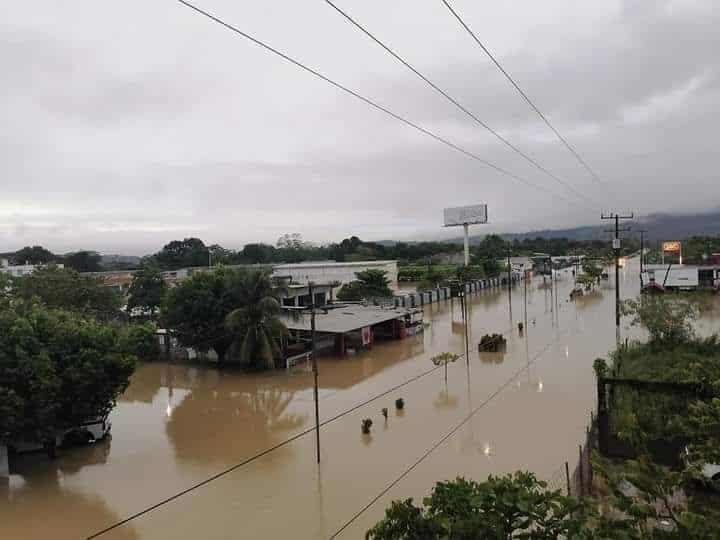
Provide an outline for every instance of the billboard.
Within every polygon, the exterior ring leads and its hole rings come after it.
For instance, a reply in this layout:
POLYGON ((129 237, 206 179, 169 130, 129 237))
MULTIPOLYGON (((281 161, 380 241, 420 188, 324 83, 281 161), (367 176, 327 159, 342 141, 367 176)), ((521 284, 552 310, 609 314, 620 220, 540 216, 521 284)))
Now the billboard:
POLYGON ((466 224, 480 224, 487 223, 487 205, 485 204, 449 208, 444 208, 444 226, 460 226, 466 224))
POLYGON ((671 241, 667 242, 663 242, 662 248, 664 253, 665 252, 680 252, 681 250, 681 243, 678 241, 671 241))

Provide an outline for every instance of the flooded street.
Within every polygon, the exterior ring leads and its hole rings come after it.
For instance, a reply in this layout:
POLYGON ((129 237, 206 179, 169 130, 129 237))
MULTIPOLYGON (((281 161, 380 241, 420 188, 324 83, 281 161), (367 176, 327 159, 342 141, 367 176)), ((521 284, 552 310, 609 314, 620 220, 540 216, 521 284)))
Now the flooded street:
MULTIPOLYGON (((458 299, 425 306, 426 333, 403 340, 376 343, 372 350, 343 358, 324 358, 319 362, 321 421, 328 420, 416 376, 416 380, 324 425, 321 430, 322 463, 315 464, 315 437, 311 432, 101 536, 108 539, 249 538, 328 538, 352 520, 339 537, 360 539, 394 498, 423 497, 436 481, 462 475, 482 480, 489 474, 529 469, 545 480, 563 478, 565 460, 573 466, 596 397, 592 362, 615 346, 613 279, 602 284, 600 290, 571 303, 566 301, 574 281, 569 270, 559 273, 556 296, 536 276, 527 288, 528 326, 524 336, 519 335, 516 324, 523 319, 523 283, 512 289, 512 318, 506 289, 488 290, 470 297, 470 361, 450 365, 446 387, 442 369, 432 371, 431 356, 444 351, 464 352, 463 329, 458 299), (477 344, 484 333, 501 332, 509 339, 506 353, 477 353, 477 344), (371 436, 361 435, 361 419, 373 419, 371 436), (401 396, 406 402, 404 411, 395 411, 394 400, 401 396), (379 411, 385 406, 391 411, 385 422, 379 411), (366 511, 351 519, 376 498, 366 511)), ((65 451, 53 462, 40 455, 14 459, 10 481, 0 487, 0 538, 57 539, 86 537, 313 427, 312 374, 302 365, 289 372, 252 375, 194 365, 141 364, 111 417, 113 438, 88 448, 65 451)), ((639 289, 636 260, 621 272, 623 296, 636 296, 639 289)), ((707 331, 717 329, 716 312, 708 314, 702 324, 707 331)))

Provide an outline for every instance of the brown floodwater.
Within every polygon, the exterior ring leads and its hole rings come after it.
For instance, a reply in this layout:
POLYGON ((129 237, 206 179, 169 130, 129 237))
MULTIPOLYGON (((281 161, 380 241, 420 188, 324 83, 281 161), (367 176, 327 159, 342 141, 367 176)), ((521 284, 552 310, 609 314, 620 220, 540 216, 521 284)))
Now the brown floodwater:
MULTIPOLYGON (((108 539, 202 539, 273 538, 315 539, 330 537, 386 489, 339 537, 360 538, 381 516, 392 499, 425 496, 435 481, 462 476, 483 479, 488 475, 528 468, 544 479, 561 479, 565 461, 574 464, 595 397, 592 360, 607 353, 615 345, 613 281, 603 283, 600 290, 573 303, 566 301, 573 282, 570 271, 560 272, 555 295, 539 276, 529 283, 527 297, 528 326, 522 337, 515 326, 524 317, 523 284, 512 289, 512 318, 507 290, 488 290, 473 296, 470 305, 470 358, 449 366, 447 386, 440 368, 321 427, 321 465, 315 462, 315 437, 311 432, 101 536, 108 539), (477 353, 477 341, 488 332, 501 332, 509 339, 505 353, 477 353), (370 436, 360 433, 361 419, 374 420, 370 436), (393 401, 404 397, 406 409, 396 412, 393 401), (380 414, 383 407, 390 409, 387 420, 380 414)), ((312 375, 304 365, 289 371, 252 375, 195 365, 158 363, 141 365, 112 414, 112 438, 90 447, 65 451, 53 462, 40 455, 22 456, 11 461, 11 477, 0 485, 0 538, 46 539, 84 538, 311 428, 314 424, 312 375)), ((333 417, 432 368, 430 357, 442 351, 464 352, 463 328, 458 300, 425 306, 426 333, 399 341, 377 342, 372 350, 341 358, 323 358, 319 363, 321 421, 333 417)), ((621 276, 624 297, 638 293, 637 265, 633 260, 621 276)), ((702 322, 706 331, 717 330, 717 313, 709 313, 702 322)), ((635 329, 623 328, 623 336, 635 329)))

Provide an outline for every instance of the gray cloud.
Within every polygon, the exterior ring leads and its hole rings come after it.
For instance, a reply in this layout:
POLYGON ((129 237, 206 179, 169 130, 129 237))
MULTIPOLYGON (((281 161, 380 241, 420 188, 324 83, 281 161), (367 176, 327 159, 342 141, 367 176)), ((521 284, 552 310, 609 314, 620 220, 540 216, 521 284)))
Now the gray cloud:
MULTIPOLYGON (((35 242, 60 250, 83 248, 139 253, 154 250, 173 238, 192 235, 233 247, 257 240, 273 242, 282 232, 299 231, 310 240, 329 241, 351 234, 373 239, 438 234, 442 206, 484 201, 490 204, 491 230, 517 230, 594 223, 596 211, 526 187, 394 121, 271 56, 171 1, 149 4, 135 0, 112 6, 84 0, 62 5, 47 0, 14 6, 12 16, 0 23, 0 60, 8 76, 0 91, 0 251, 35 242)), ((720 108, 718 60, 720 14, 710 0, 587 4, 560 0, 489 5, 457 0, 456 7, 512 74, 606 181, 606 186, 595 186, 438 2, 369 2, 340 4, 500 132, 603 207, 633 208, 641 212, 707 210, 720 198, 715 144, 720 108)), ((328 74, 491 161, 555 193, 568 193, 477 127, 320 2, 286 2, 269 7, 262 3, 204 0, 202 5, 328 74)))

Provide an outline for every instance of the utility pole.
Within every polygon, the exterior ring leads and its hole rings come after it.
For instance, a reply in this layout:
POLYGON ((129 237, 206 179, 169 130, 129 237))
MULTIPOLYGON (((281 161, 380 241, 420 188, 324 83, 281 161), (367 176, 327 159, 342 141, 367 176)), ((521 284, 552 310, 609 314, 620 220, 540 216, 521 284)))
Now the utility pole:
POLYGON ((465 352, 466 364, 469 368, 469 346, 468 323, 468 319, 466 291, 466 282, 461 283, 462 288, 459 295, 461 304, 461 310, 463 318, 464 324, 465 352))
POLYGON ((649 230, 642 229, 637 231, 640 235, 640 271, 641 277, 643 272, 644 254, 644 236, 648 231, 649 230))
POLYGON ((619 261, 621 248, 621 244, 619 234, 621 232, 629 231, 630 227, 621 229, 619 228, 619 219, 633 219, 634 214, 622 215, 615 213, 606 214, 602 213, 601 220, 614 220, 615 223, 614 230, 606 230, 606 232, 614 232, 613 247, 615 262, 615 274, 616 318, 616 343, 620 344, 620 296, 619 273, 619 261))
POLYGON ((512 297, 511 293, 512 289, 511 259, 511 250, 510 245, 508 242, 507 261, 507 276, 508 290, 509 308, 509 312, 511 327, 513 323, 512 318, 512 297))
POLYGON ((317 452, 317 463, 320 464, 320 443, 319 420, 319 403, 318 380, 318 370, 316 354, 316 326, 315 317, 316 315, 314 290, 312 281, 308 281, 308 285, 311 302, 311 350, 312 366, 314 382, 314 395, 315 417, 316 450, 317 452))

